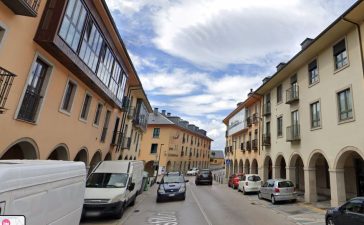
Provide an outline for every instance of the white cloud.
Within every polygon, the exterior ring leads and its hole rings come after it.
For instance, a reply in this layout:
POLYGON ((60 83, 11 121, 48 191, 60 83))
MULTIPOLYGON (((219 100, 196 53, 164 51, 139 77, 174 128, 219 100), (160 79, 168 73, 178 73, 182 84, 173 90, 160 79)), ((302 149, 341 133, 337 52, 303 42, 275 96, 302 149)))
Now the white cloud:
POLYGON ((129 54, 132 60, 133 64, 138 72, 139 71, 140 71, 147 68, 152 69, 158 69, 158 66, 155 61, 157 60, 154 58, 149 58, 143 57, 143 58, 136 55, 130 52, 129 53, 129 54))

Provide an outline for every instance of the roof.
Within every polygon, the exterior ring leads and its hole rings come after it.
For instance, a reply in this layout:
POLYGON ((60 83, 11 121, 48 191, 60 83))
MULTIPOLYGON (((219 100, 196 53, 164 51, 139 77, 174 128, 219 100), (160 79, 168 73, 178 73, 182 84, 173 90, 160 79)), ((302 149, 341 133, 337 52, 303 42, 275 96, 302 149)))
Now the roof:
POLYGON ((82 177, 86 177, 86 171, 85 164, 82 162, 65 161, 47 160, 0 160, 0 193, 12 190, 36 185, 46 183, 82 176, 82 177))
POLYGON ((210 154, 211 155, 210 158, 219 159, 224 159, 224 151, 218 150, 212 150, 210 154))

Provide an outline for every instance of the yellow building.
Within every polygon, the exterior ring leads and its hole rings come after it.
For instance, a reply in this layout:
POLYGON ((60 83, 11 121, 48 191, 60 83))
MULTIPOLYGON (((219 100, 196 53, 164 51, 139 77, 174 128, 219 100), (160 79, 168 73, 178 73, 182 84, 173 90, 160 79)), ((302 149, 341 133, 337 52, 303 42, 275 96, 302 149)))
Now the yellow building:
MULTIPOLYGON (((94 166, 99 160, 121 158, 121 153, 132 146, 127 139, 133 136, 132 126, 127 126, 127 113, 133 96, 132 106, 137 106, 136 100, 142 110, 137 111, 132 117, 140 119, 133 126, 145 125, 145 111, 152 111, 139 79, 105 2, 97 0, 82 1, 78 0, 61 1, 31 0, 5 0, 0 2, 0 150, 0 159, 50 159, 83 161, 88 166, 94 166)), ((140 140, 143 128, 139 130, 137 136, 140 140)), ((124 153, 124 155, 137 156, 124 153)))
POLYGON ((142 150, 138 158, 138 159, 146 161, 146 166, 145 167, 151 176, 155 174, 154 167, 159 164, 159 169, 158 173, 160 174, 166 171, 180 171, 185 172, 191 167, 205 168, 209 168, 209 159, 211 143, 212 139, 206 136, 206 132, 198 127, 183 120, 179 117, 173 116, 165 111, 159 112, 157 108, 155 108, 153 113, 149 115, 148 125, 146 133, 143 137, 142 144, 142 150))
POLYGON ((224 153, 223 151, 215 150, 211 150, 210 155, 210 168, 215 169, 221 169, 225 167, 225 160, 224 153))
POLYGON ((226 134, 226 139, 225 156, 227 160, 226 171, 226 175, 228 176, 234 173, 241 173, 250 174, 248 173, 258 174, 258 167, 260 159, 259 156, 261 155, 260 140, 261 133, 260 126, 261 115, 260 102, 261 97, 251 91, 246 100, 238 104, 235 110, 228 115, 223 121, 227 127, 226 134))

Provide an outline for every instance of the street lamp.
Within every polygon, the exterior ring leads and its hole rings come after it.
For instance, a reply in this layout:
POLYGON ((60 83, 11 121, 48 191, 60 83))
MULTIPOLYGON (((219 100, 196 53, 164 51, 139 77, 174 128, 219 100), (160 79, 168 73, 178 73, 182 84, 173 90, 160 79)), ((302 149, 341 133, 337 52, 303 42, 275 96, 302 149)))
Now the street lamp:
POLYGON ((158 162, 157 167, 157 169, 155 181, 157 181, 158 174, 159 170, 160 159, 162 152, 162 146, 165 144, 161 144, 160 149, 159 156, 158 154, 158 159, 157 164, 158 162))

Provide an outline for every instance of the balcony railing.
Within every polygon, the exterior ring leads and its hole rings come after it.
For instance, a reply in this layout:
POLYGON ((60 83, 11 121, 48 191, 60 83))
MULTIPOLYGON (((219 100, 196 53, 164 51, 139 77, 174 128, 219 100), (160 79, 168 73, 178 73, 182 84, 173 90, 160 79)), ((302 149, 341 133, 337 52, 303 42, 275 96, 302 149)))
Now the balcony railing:
POLYGON ((286 90, 286 104, 290 104, 299 100, 299 89, 298 85, 295 85, 290 88, 286 90))
POLYGON ((252 149, 254 150, 258 150, 258 141, 259 140, 255 139, 253 140, 252 141, 252 149))
POLYGON ((2 0, 3 3, 12 10, 15 14, 20 15, 34 17, 36 17, 41 0, 2 0))
POLYGON ((251 127, 252 125, 252 118, 250 116, 246 118, 246 122, 248 127, 251 127))
POLYGON ((242 150, 240 151, 244 151, 245 149, 244 143, 241 143, 240 149, 242 150))
POLYGON ((247 151, 251 151, 251 141, 247 141, 246 144, 246 149, 247 151))
POLYGON ((263 116, 269 116, 271 113, 271 103, 269 102, 263 105, 263 116))
POLYGON ((265 146, 270 146, 271 144, 271 137, 269 133, 267 134, 263 134, 263 141, 262 145, 265 146))
POLYGON ((6 109, 5 106, 6 101, 12 85, 15 75, 1 67, 0 68, 0 114, 4 113, 6 109))
POLYGON ((288 126, 286 132, 287 130, 287 135, 286 140, 289 142, 300 141, 300 125, 298 124, 294 124, 296 125, 288 126))
POLYGON ((18 115, 18 119, 19 119, 31 122, 35 122, 35 118, 41 101, 42 101, 43 96, 40 95, 36 92, 34 90, 31 86, 28 86, 25 93, 18 115))

